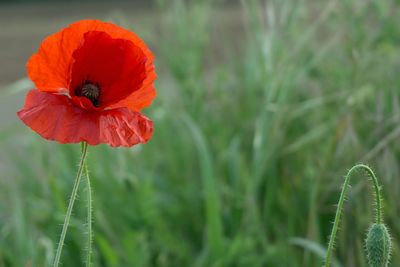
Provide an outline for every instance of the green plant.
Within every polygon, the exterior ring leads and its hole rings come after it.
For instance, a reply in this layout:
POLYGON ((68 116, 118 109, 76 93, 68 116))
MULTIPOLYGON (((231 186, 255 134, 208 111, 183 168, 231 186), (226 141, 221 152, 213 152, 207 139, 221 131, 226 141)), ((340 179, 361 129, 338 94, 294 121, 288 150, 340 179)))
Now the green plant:
POLYGON ((383 222, 383 214, 381 190, 378 180, 373 171, 367 165, 359 164, 351 168, 345 177, 345 179, 337 207, 336 214, 330 237, 327 251, 325 259, 324 267, 329 267, 331 264, 334 245, 342 214, 343 206, 349 186, 350 180, 354 172, 358 170, 364 170, 368 175, 374 187, 376 211, 375 223, 371 226, 366 239, 366 248, 368 260, 371 267, 387 267, 391 253, 391 239, 387 229, 383 222))

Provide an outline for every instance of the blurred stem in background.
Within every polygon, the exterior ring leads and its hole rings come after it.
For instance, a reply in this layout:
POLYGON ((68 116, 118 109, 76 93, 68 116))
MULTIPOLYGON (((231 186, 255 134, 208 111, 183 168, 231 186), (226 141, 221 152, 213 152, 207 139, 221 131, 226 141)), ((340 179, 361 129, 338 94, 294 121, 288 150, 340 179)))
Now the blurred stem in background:
MULTIPOLYGON (((65 238, 70 221, 71 216, 74 204, 77 194, 82 174, 83 170, 85 166, 85 160, 87 155, 88 145, 86 142, 83 142, 82 147, 82 154, 74 184, 69 203, 62 230, 60 239, 58 245, 55 258, 54 260, 53 267, 58 267, 60 263, 60 260, 63 247, 65 238)), ((90 254, 88 257, 89 257, 90 260, 90 254)))

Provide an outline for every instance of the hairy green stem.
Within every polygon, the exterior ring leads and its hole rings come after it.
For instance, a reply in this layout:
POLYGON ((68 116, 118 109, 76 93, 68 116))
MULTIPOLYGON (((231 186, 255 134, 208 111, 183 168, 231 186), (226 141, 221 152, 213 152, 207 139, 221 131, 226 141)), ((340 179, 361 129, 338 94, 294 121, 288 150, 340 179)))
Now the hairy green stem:
POLYGON ((88 148, 88 144, 84 141, 82 148, 82 154, 78 169, 73 188, 70 199, 62 230, 60 239, 58 245, 55 258, 54 260, 53 267, 58 267, 60 263, 60 260, 63 247, 66 234, 69 224, 72 212, 73 207, 77 194, 83 170, 85 164, 85 160, 87 153, 88 148))
POLYGON ((380 224, 382 220, 382 209, 381 202, 380 187, 377 179, 372 169, 367 166, 363 164, 359 164, 352 167, 346 175, 341 194, 339 200, 332 230, 325 259, 324 267, 329 267, 331 263, 332 254, 338 228, 340 222, 343 206, 348 189, 350 180, 354 171, 360 169, 365 170, 371 178, 374 187, 376 200, 376 223, 380 224))
POLYGON ((85 163, 85 174, 87 182, 87 195, 88 207, 87 205, 88 211, 87 209, 88 215, 87 219, 88 231, 87 252, 86 263, 86 267, 90 267, 91 265, 92 247, 93 239, 92 222, 93 224, 92 213, 92 192, 91 185, 87 163, 85 163))

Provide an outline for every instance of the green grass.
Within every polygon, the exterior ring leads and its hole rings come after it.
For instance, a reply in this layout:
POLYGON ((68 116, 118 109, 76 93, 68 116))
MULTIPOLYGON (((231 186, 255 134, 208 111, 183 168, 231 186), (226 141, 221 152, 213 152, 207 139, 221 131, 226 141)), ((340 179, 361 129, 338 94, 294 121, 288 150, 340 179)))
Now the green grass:
MULTIPOLYGON (((370 164, 382 182, 386 221, 394 238, 394 252, 391 266, 400 266, 399 244, 400 156, 399 136, 400 132, 400 1, 356 0, 325 1, 313 0, 282 0, 268 1, 242 0, 236 23, 244 28, 221 34, 215 31, 220 22, 217 10, 221 1, 159 1, 158 11, 162 22, 157 31, 135 29, 155 50, 159 72, 157 101, 145 112, 155 123, 154 136, 148 144, 130 149, 113 149, 103 145, 89 148, 89 163, 93 188, 94 220, 94 266, 193 267, 321 266, 344 175, 351 166, 359 162, 370 164)), ((0 266, 50 266, 55 250, 79 158, 80 145, 61 145, 43 140, 21 125, 15 116, 15 126, 0 134, 0 145, 2 153, 0 188, 0 266)), ((363 239, 373 218, 371 190, 366 179, 354 178, 336 243, 336 258, 341 266, 366 267, 363 239)), ((62 258, 63 266, 82 266, 86 238, 85 234, 86 211, 83 181, 62 258)), ((136 28, 120 15, 117 22, 136 28)), ((19 90, 12 88, 7 93, 19 90)))

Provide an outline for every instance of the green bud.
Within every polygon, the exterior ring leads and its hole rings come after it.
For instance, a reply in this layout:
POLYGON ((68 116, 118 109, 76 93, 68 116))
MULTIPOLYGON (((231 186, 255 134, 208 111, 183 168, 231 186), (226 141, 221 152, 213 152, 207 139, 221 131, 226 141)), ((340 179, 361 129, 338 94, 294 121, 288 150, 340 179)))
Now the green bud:
POLYGON ((368 261, 370 267, 387 267, 391 256, 391 238, 387 229, 384 224, 373 224, 369 230, 366 240, 366 249, 368 261))

